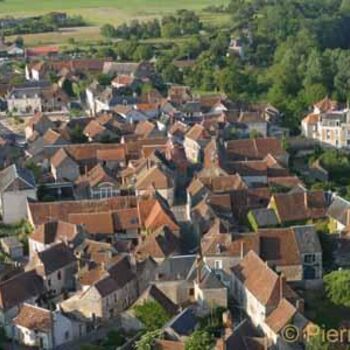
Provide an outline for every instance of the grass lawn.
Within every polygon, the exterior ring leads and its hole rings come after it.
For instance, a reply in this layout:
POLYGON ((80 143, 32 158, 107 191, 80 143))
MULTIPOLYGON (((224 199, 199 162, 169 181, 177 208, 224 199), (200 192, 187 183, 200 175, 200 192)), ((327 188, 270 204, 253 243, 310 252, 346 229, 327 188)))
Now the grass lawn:
POLYGON ((4 0, 0 5, 0 15, 26 16, 46 13, 52 11, 62 11, 71 14, 77 14, 81 15, 93 24, 101 24, 106 23, 117 24, 137 17, 142 18, 150 16, 160 16, 175 11, 179 9, 200 10, 209 5, 226 5, 230 0, 132 0, 59 0, 4 0))
POLYGON ((304 293, 305 303, 305 314, 307 318, 314 322, 321 327, 328 329, 334 328, 338 329, 340 324, 345 321, 350 321, 350 308, 345 307, 336 305, 331 302, 322 291, 308 291, 304 293))
MULTIPOLYGON (((145 21, 155 17, 160 17, 166 14, 172 13, 179 9, 188 9, 198 11, 203 21, 208 24, 221 26, 230 22, 230 14, 217 14, 200 11, 208 5, 221 5, 228 4, 230 0, 180 0, 176 1, 166 0, 65 0, 58 1, 54 0, 4 0, 0 5, 0 17, 9 15, 19 17, 43 14, 53 11, 62 11, 74 15, 81 15, 89 22, 89 27, 61 29, 59 32, 22 35, 27 45, 66 44, 70 38, 74 38, 78 42, 88 42, 102 40, 103 38, 100 34, 100 25, 108 23, 116 25, 135 19, 145 21)), ((10 40, 16 37, 9 37, 10 40)))

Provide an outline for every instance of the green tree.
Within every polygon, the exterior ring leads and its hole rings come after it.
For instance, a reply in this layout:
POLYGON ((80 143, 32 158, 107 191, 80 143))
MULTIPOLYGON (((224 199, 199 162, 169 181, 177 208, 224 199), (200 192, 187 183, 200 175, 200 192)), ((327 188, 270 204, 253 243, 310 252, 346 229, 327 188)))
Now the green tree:
POLYGON ((160 328, 169 320, 171 316, 159 303, 155 302, 147 302, 143 304, 135 306, 134 311, 137 318, 144 324, 147 331, 153 331, 160 328))
POLYGON ((116 36, 116 31, 114 27, 110 24, 106 24, 102 26, 100 32, 101 30, 101 35, 107 38, 112 38, 116 36))
POLYGON ((185 347, 186 350, 212 350, 215 343, 215 339, 213 335, 205 331, 199 331, 201 330, 197 331, 196 331, 186 340, 185 347))
POLYGON ((156 339, 158 339, 161 337, 162 331, 160 330, 153 330, 155 331, 151 331, 147 332, 141 336, 141 337, 135 344, 135 350, 148 350, 152 349, 156 339))
POLYGON ((334 304, 339 305, 350 307, 350 270, 349 269, 343 270, 334 271, 324 276, 325 289, 327 296, 334 304))

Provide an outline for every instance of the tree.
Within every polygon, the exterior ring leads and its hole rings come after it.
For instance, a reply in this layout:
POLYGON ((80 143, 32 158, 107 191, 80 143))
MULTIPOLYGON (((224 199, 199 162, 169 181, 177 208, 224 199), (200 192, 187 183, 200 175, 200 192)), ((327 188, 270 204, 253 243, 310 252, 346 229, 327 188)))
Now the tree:
POLYGON ((153 331, 160 328, 169 320, 171 316, 159 303, 155 302, 147 302, 141 305, 138 305, 134 308, 135 316, 144 324, 147 331, 153 331))
POLYGON ((324 276, 325 289, 327 296, 334 304, 339 305, 350 307, 350 269, 342 270, 334 271, 324 276))
POLYGON ((183 82, 183 76, 180 70, 174 65, 170 63, 161 71, 162 80, 163 78, 164 82, 167 82, 171 83, 182 84, 183 82))
POLYGON ((156 339, 160 338, 162 331, 160 330, 155 330, 153 331, 147 332, 144 334, 142 336, 135 344, 135 350, 149 350, 153 348, 154 343, 156 339))
POLYGON ((196 331, 186 340, 185 347, 186 350, 212 350, 215 343, 215 339, 213 335, 205 331, 199 331, 201 330, 197 331, 196 331))
POLYGON ((110 24, 106 24, 102 26, 100 32, 101 30, 101 35, 107 38, 112 38, 116 36, 116 31, 114 27, 110 24))
POLYGON ((138 45, 133 55, 134 62, 135 61, 149 60, 153 55, 153 51, 151 46, 150 45, 142 44, 143 45, 138 45))

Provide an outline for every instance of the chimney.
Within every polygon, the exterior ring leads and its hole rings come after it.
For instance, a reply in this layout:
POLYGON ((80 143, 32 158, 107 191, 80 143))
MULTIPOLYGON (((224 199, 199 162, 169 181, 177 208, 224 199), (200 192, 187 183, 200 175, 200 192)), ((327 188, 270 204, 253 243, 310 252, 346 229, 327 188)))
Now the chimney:
POLYGON ((202 257, 201 253, 197 255, 196 261, 197 277, 197 284, 200 284, 202 279, 202 257))
POLYGON ((242 240, 241 245, 241 247, 240 256, 243 261, 244 255, 244 241, 242 240))
POLYGON ((279 288, 280 298, 280 302, 283 298, 284 292, 284 287, 285 277, 283 273, 282 272, 279 278, 279 288))
POLYGON ((350 207, 348 210, 347 208, 346 217, 346 224, 349 225, 350 223, 350 207))
POLYGON ((308 197, 307 199, 308 195, 308 193, 306 190, 304 193, 304 205, 307 210, 308 206, 308 197))
POLYGON ((300 313, 304 313, 304 300, 302 299, 297 299, 296 303, 296 307, 297 309, 300 313))

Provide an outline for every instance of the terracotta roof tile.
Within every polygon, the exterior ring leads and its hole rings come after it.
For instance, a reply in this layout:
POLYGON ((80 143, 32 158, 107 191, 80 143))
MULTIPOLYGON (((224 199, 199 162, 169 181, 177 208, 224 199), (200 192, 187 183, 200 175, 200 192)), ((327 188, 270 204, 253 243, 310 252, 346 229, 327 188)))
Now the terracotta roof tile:
POLYGON ((287 325, 291 323, 293 317, 297 312, 296 308, 290 303, 287 299, 283 298, 278 305, 277 308, 272 311, 271 314, 267 317, 265 322, 274 333, 277 334, 287 325))
POLYGON ((27 304, 23 304, 20 309, 19 314, 14 318, 13 322, 17 325, 33 331, 51 332, 52 328, 52 320, 53 318, 50 311, 39 307, 27 304))
POLYGON ((241 262, 232 268, 234 274, 249 291, 251 293, 257 298, 262 305, 269 307, 277 307, 280 301, 281 291, 281 285, 283 289, 282 295, 285 297, 290 297, 295 296, 295 294, 283 279, 274 272, 264 261, 260 259, 258 255, 252 251, 250 251, 241 262))
POLYGON ((114 233, 114 227, 112 214, 109 210, 108 212, 104 212, 82 213, 74 213, 68 214, 68 218, 69 222, 77 224, 83 225, 87 232, 91 234, 105 234, 110 235, 114 233))
POLYGON ((67 240, 68 242, 73 240, 79 232, 77 225, 72 224, 67 222, 59 221, 51 221, 44 224, 38 225, 29 238, 44 244, 51 244, 60 240, 63 241, 67 240))
POLYGON ((69 215, 74 214, 86 214, 103 212, 107 212, 124 208, 137 208, 137 201, 136 197, 121 196, 119 197, 114 197, 106 199, 98 200, 65 201, 57 202, 45 202, 47 203, 33 202, 29 203, 30 216, 34 225, 38 225, 46 222, 50 220, 60 220, 73 223, 77 223, 69 221, 69 215))

